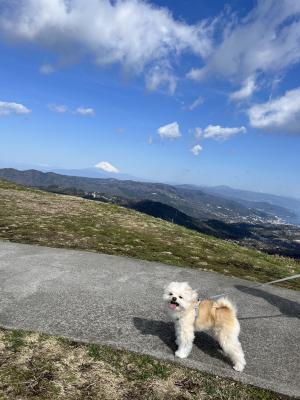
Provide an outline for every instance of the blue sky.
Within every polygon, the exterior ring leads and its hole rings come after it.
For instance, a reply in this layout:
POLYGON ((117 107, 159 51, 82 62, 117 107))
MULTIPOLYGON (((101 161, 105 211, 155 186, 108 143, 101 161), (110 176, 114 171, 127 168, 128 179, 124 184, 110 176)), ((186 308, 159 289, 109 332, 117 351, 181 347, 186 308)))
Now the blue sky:
POLYGON ((0 158, 1 166, 30 165, 53 168, 81 169, 95 166, 112 172, 116 178, 121 173, 160 181, 212 185, 226 184, 234 187, 300 197, 299 173, 300 163, 300 3, 293 0, 229 1, 163 0, 147 2, 136 0, 119 1, 91 0, 0 0, 0 135, 1 139, 0 158))

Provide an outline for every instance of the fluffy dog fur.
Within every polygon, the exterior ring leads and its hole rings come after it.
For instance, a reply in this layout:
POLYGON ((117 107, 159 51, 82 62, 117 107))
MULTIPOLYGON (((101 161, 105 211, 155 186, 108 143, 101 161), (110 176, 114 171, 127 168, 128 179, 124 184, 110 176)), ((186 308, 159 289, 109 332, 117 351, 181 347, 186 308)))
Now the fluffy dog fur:
POLYGON ((221 298, 216 301, 206 300, 201 301, 197 309, 198 299, 197 292, 192 289, 187 282, 171 282, 165 289, 163 297, 168 309, 169 314, 175 323, 176 341, 178 348, 175 353, 176 357, 185 358, 188 356, 192 349, 195 331, 204 331, 211 330, 214 336, 218 341, 225 354, 230 358, 236 371, 242 371, 246 364, 244 354, 238 338, 240 330, 240 325, 236 315, 237 311, 233 304, 226 298, 221 298))

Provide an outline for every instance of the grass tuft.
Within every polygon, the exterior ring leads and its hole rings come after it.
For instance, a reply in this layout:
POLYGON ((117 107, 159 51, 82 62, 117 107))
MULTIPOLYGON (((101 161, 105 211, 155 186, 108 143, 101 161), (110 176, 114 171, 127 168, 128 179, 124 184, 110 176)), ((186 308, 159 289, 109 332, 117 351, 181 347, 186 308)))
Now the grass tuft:
POLYGON ((7 341, 8 346, 11 350, 15 352, 16 351, 25 344, 24 341, 24 332, 19 330, 13 330, 15 331, 8 332, 6 336, 5 337, 6 343, 7 341))

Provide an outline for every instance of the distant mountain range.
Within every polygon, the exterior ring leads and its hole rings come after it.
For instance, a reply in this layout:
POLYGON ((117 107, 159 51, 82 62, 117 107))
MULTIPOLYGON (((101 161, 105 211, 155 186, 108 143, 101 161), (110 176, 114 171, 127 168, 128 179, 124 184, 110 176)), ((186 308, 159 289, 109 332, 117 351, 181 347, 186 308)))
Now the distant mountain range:
POLYGON ((98 168, 94 167, 90 168, 78 169, 55 169, 50 171, 46 170, 42 172, 53 172, 57 174, 71 176, 85 177, 92 178, 106 179, 129 180, 147 182, 147 180, 133 176, 128 174, 107 172, 98 168))
MULTIPOLYGON (((264 194, 265 201, 261 201, 260 197, 255 198, 255 193, 242 191, 226 188, 224 198, 219 194, 211 194, 216 190, 221 191, 220 188, 203 188, 187 185, 174 186, 159 183, 143 182, 128 180, 105 179, 63 175, 50 172, 43 172, 35 170, 20 171, 13 169, 0 169, 0 177, 13 182, 53 192, 78 196, 92 200, 117 204, 212 236, 237 242, 243 245, 271 253, 300 258, 300 228, 293 225, 286 225, 285 221, 297 220, 297 200, 291 199, 291 203, 295 211, 267 201, 269 196, 264 194), (254 200, 236 198, 232 197, 239 194, 245 198, 248 192, 254 200)), ((272 200, 285 201, 288 205, 288 198, 270 195, 272 200)))
POLYGON ((184 186, 173 186, 161 183, 141 182, 129 180, 105 179, 63 175, 51 172, 43 172, 35 170, 29 170, 21 171, 10 168, 0 169, 0 177, 28 186, 45 188, 56 186, 59 188, 73 188, 80 189, 85 192, 97 192, 132 200, 147 200, 156 201, 171 206, 192 217, 202 220, 212 219, 219 220, 229 223, 237 223, 241 222, 254 223, 279 223, 288 220, 297 219, 297 214, 293 211, 273 204, 271 208, 269 203, 260 202, 259 208, 256 208, 256 203, 248 200, 246 205, 240 200, 238 201, 215 194, 207 193, 209 192, 196 187, 184 186))
POLYGON ((120 173, 109 172, 102 169, 96 167, 92 167, 79 169, 69 169, 56 167, 52 167, 45 165, 40 165, 17 163, 12 163, 11 168, 7 168, 7 162, 1 161, 0 159, 0 169, 14 169, 22 171, 31 170, 37 170, 41 172, 51 172, 62 175, 73 176, 85 177, 105 179, 109 179, 111 178, 121 180, 131 180, 145 182, 151 181, 146 179, 128 174, 120 173))

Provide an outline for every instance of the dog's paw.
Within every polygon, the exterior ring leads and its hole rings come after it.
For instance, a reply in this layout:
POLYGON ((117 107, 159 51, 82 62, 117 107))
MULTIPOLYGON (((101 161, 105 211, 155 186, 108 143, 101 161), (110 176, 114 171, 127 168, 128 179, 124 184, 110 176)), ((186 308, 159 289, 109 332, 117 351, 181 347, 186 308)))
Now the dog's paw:
POLYGON ((187 353, 182 351, 183 350, 178 350, 175 352, 175 356, 176 356, 183 359, 183 358, 187 358, 188 354, 187 353))
POLYGON ((236 371, 241 372, 243 371, 245 367, 245 363, 238 363, 233 366, 233 367, 236 371))

